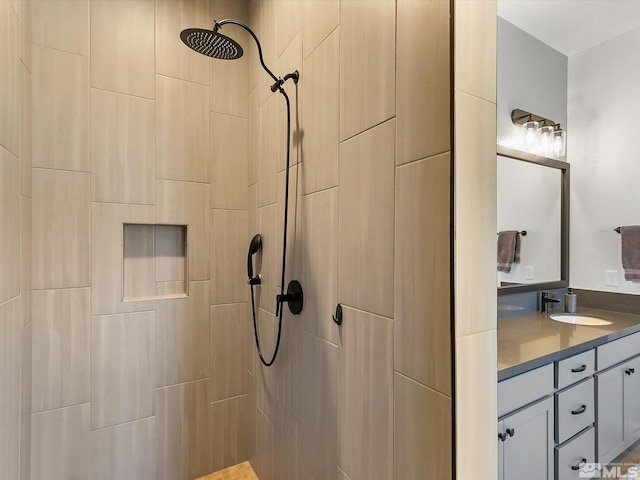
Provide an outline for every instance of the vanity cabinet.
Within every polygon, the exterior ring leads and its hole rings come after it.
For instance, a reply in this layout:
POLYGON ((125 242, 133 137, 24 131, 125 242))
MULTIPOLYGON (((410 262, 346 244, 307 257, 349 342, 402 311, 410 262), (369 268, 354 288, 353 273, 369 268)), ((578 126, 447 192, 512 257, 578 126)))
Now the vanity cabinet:
POLYGON ((598 429, 597 437, 598 441, 598 462, 606 464, 612 461, 627 448, 640 438, 640 355, 596 375, 598 407, 597 421, 598 429))
POLYGON ((498 423, 499 441, 498 449, 499 457, 498 476, 499 480, 551 480, 553 476, 553 427, 554 409, 553 398, 549 397, 504 418, 498 423))
POLYGON ((586 477, 583 468, 588 463, 595 463, 595 434, 594 430, 595 410, 594 377, 595 357, 594 349, 505 380, 498 383, 498 410, 500 415, 498 424, 499 480, 533 479, 540 480, 575 480, 586 477))

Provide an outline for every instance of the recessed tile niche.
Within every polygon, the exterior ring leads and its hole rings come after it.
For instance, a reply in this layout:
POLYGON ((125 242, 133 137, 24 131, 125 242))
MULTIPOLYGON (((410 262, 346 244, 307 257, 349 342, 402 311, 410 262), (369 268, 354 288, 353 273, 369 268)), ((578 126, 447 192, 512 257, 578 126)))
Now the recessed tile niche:
POLYGON ((179 298, 188 296, 187 267, 187 225, 129 224, 124 223, 123 228, 123 302, 142 301, 157 298, 179 298))

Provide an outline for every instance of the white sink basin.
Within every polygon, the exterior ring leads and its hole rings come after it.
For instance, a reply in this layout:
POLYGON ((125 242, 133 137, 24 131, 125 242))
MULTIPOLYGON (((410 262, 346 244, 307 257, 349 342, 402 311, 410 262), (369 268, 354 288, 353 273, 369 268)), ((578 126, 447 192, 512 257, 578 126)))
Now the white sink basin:
POLYGON ((578 325, 597 326, 604 325, 608 325, 612 323, 612 322, 600 318, 580 315, 570 314, 553 314, 549 317, 556 321, 572 324, 578 325))

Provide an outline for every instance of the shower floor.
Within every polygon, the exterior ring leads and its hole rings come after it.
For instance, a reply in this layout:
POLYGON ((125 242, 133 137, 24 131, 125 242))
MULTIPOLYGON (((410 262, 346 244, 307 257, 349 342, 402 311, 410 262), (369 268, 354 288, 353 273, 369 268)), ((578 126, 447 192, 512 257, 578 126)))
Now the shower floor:
POLYGON ((242 463, 219 471, 200 478, 199 480, 259 480, 248 461, 247 461, 242 463))

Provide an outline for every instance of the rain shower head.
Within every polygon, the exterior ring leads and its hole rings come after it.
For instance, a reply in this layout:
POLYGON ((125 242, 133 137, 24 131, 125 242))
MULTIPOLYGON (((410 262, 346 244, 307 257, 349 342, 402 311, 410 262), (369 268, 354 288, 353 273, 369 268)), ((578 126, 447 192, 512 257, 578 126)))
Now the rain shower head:
POLYGON ((225 60, 233 60, 242 57, 243 53, 242 47, 234 40, 218 32, 219 25, 217 23, 213 30, 191 28, 183 30, 180 35, 181 40, 190 48, 199 53, 213 58, 225 60))

